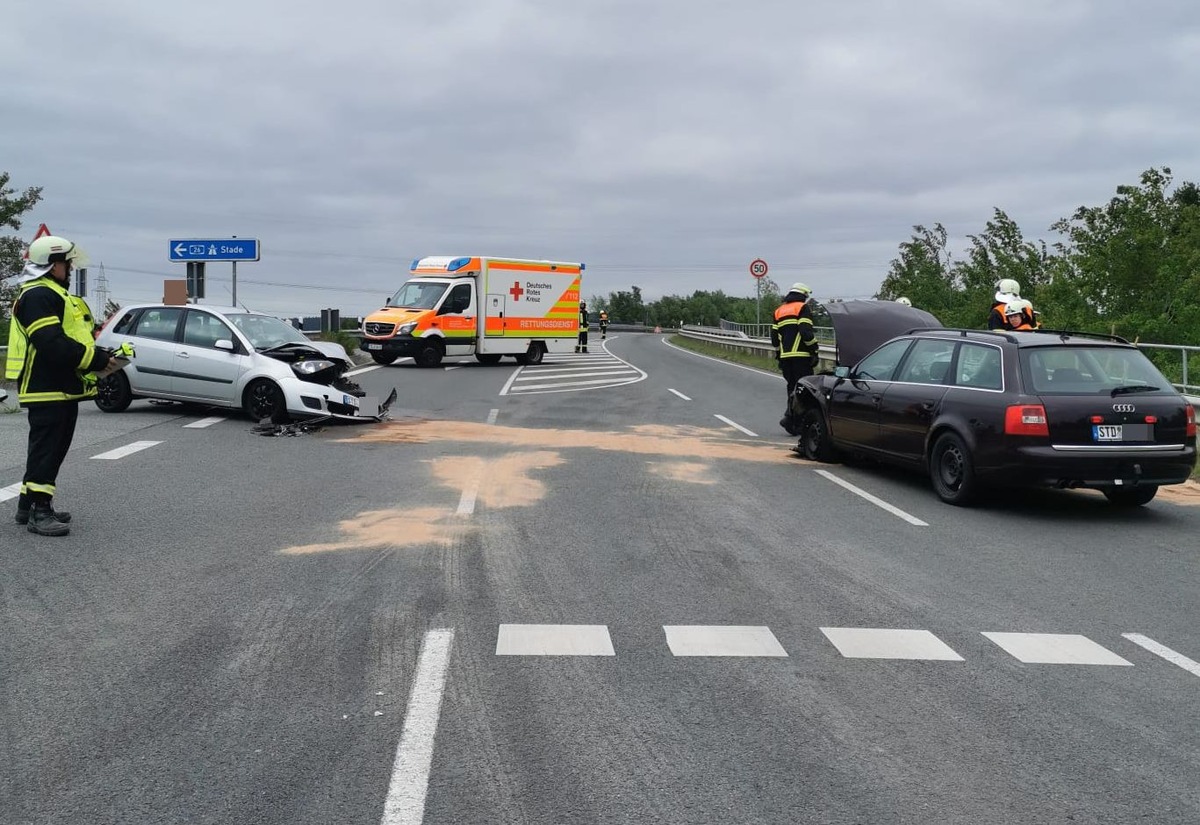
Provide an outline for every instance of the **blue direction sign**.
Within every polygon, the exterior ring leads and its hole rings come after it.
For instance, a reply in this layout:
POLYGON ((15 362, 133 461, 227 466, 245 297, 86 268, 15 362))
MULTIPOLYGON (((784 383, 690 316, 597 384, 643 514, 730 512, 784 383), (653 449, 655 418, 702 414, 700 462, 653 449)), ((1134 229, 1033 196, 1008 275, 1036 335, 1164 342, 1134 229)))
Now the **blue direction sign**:
POLYGON ((182 262, 197 261, 258 261, 260 257, 259 243, 257 239, 227 238, 223 239, 169 239, 169 260, 182 262))

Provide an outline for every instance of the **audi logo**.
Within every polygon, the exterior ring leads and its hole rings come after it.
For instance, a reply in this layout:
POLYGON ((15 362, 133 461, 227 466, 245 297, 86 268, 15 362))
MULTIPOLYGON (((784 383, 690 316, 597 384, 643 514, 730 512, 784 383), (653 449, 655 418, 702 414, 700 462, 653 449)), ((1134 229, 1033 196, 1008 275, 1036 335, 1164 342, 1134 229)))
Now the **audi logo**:
POLYGON ((1118 413, 1133 413, 1136 409, 1134 404, 1122 403, 1112 405, 1113 410, 1118 413))

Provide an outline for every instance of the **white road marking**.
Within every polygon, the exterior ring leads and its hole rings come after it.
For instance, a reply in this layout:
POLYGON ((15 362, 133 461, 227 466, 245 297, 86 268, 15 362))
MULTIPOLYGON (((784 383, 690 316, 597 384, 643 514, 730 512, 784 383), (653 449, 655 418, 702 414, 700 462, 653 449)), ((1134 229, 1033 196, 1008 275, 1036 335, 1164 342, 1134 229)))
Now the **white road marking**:
POLYGON ((1151 652, 1180 667, 1196 676, 1200 676, 1200 663, 1157 642, 1141 634, 1133 633, 1124 633, 1123 637, 1151 652))
POLYGON ((0 501, 5 501, 10 499, 19 497, 20 493, 21 483, 16 483, 0 489, 0 501))
POLYGON ((498 417, 499 412, 499 408, 494 408, 490 410, 487 420, 487 424, 491 425, 495 424, 498 417))
POLYGON ((672 388, 668 388, 670 392, 674 394, 682 399, 686 401, 691 401, 692 399, 680 392, 672 388))
POLYGON ((429 776, 454 633, 452 628, 432 629, 426 633, 412 684, 401 737, 397 748, 381 825, 420 825, 423 819, 429 776))
POLYGON ((679 657, 787 657, 788 655, 769 628, 765 626, 713 626, 686 625, 682 626, 663 626, 668 645, 674 655, 679 657))
POLYGON ((821 631, 845 658, 964 661, 962 657, 928 630, 904 629, 842 628, 820 627, 821 631))
POLYGON ((716 414, 715 417, 738 430, 752 437, 758 437, 756 433, 736 423, 723 415, 716 414))
POLYGON ((500 396, 504 396, 508 395, 510 389, 522 370, 522 366, 518 366, 513 372, 504 386, 499 393, 500 396))
POLYGON ((928 523, 894 506, 825 470, 816 470, 817 473, 883 509, 916 526, 928 526, 928 523))
POLYGON ((163 442, 157 441, 137 441, 123 447, 90 457, 93 459, 106 460, 116 460, 159 444, 163 442))
POLYGON ((1086 664, 1120 666, 1133 666, 1130 662, 1084 636, 1075 634, 1013 633, 982 632, 982 634, 1021 662, 1044 664, 1086 664))
POLYGON ((598 656, 615 656, 607 625, 548 625, 526 624, 500 624, 498 632, 495 655, 598 656))
MULTIPOLYGON (((583 381, 565 381, 548 385, 553 388, 589 386, 597 385, 612 386, 617 386, 620 384, 615 384, 613 378, 607 379, 595 379, 583 381)), ((536 386, 529 385, 525 386, 513 386, 511 392, 541 391, 546 389, 546 385, 538 385, 536 386)), ((633 379, 630 380, 622 383, 632 383, 633 379)), ((638 378, 635 380, 642 380, 638 378)))
POLYGON ((612 368, 590 369, 586 371, 571 370, 567 371, 560 371, 550 375, 540 370, 532 374, 524 374, 517 380, 522 382, 535 381, 559 380, 566 378, 579 378, 597 376, 605 376, 612 377, 634 372, 625 366, 618 366, 612 368))
POLYGON ((224 417, 207 417, 185 425, 184 428, 206 428, 226 420, 224 417))
POLYGON ((727 366, 750 371, 763 376, 780 380, 784 380, 782 375, 777 373, 773 373, 765 369, 760 369, 739 364, 734 363, 726 360, 704 355, 669 343, 666 337, 659 339, 667 346, 680 352, 727 366))
POLYGON ((463 516, 472 514, 473 512, 481 480, 477 477, 470 480, 468 484, 463 490, 455 515, 463 516))

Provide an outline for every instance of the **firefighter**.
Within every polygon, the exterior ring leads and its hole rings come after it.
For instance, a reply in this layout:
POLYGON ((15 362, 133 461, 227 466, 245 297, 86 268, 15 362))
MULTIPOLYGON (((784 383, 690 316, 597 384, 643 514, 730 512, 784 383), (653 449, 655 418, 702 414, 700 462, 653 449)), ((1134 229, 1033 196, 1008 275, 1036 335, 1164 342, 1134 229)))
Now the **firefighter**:
POLYGON ((1013 279, 1000 279, 995 283, 996 289, 995 300, 988 318, 988 330, 1013 329, 1006 319, 1006 308, 1011 304, 1017 304, 1021 306, 1029 329, 1036 329, 1040 324, 1031 302, 1020 297, 1020 284, 1013 279))
POLYGON ((606 338, 606 334, 609 323, 607 312, 602 309, 599 313, 599 324, 602 340, 606 338))
POLYGON ((575 350, 576 353, 587 353, 589 321, 588 316, 587 306, 584 301, 580 301, 579 308, 579 326, 578 341, 575 350))
POLYGON ((1006 304, 1004 311, 1004 325, 1001 329, 1013 331, 1027 331, 1035 329, 1032 320, 1032 306, 1027 300, 1019 299, 1006 304))
POLYGON ((896 299, 896 303, 900 304, 904 306, 911 307, 912 305, 911 300, 903 296, 896 299))
POLYGON ((5 378, 17 382, 19 403, 27 409, 29 428, 26 470, 20 489, 16 520, 31 532, 42 536, 62 536, 69 533, 70 513, 53 509, 57 475, 73 440, 80 400, 96 396, 96 373, 109 365, 110 353, 94 346, 92 315, 83 299, 69 294, 67 288, 73 266, 85 266, 88 258, 73 242, 59 236, 43 236, 29 246, 25 275, 12 311, 5 378))
POLYGON ((791 409, 792 395, 800 378, 813 374, 818 358, 817 344, 814 336, 812 311, 809 305, 810 288, 802 283, 795 283, 790 288, 782 304, 774 311, 774 322, 771 329, 771 341, 777 360, 786 382, 787 404, 785 415, 779 424, 793 435, 796 423, 793 419, 791 409))

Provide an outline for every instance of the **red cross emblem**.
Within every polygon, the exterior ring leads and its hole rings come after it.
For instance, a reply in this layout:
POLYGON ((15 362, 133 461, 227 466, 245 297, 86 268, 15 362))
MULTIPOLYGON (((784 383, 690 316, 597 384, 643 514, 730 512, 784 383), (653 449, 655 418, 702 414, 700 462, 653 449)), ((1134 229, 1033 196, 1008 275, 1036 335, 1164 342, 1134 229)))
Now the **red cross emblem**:
POLYGON ((515 281, 513 286, 508 292, 514 296, 514 300, 519 300, 523 294, 525 290, 520 287, 519 281, 515 281))

